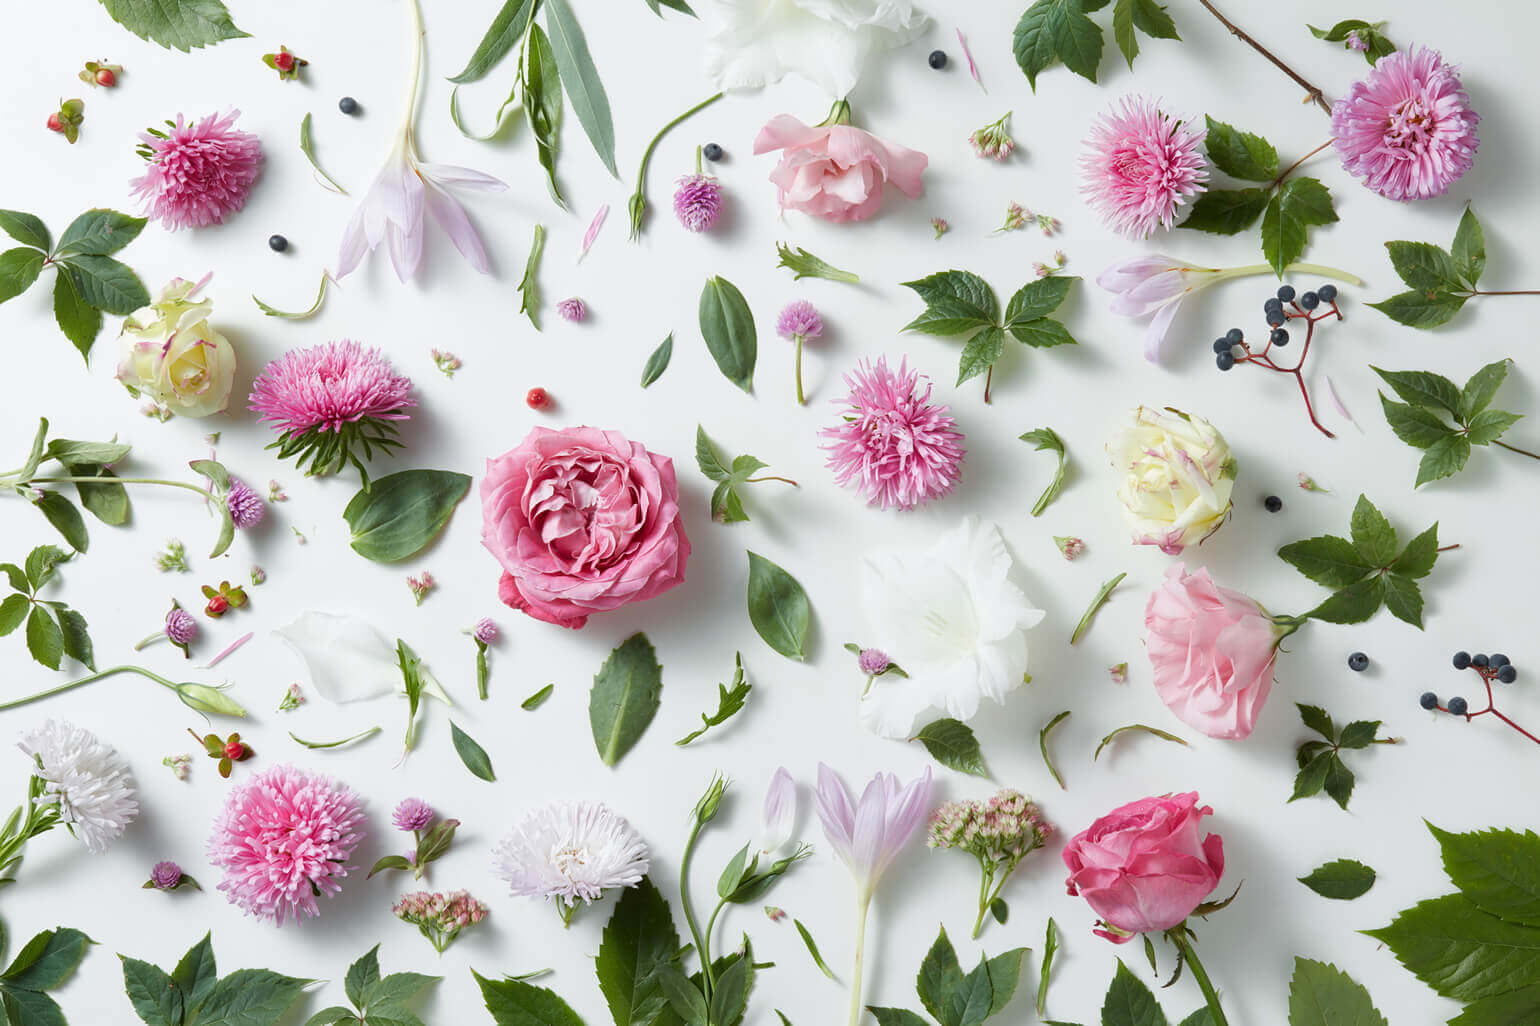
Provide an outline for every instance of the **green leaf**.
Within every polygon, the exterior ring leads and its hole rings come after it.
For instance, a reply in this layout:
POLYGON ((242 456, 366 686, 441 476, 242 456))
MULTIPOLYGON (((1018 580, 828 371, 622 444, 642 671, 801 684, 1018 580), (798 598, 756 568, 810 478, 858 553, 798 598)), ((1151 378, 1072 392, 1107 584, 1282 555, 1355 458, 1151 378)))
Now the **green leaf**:
POLYGON ((31 607, 31 603, 27 595, 19 593, 13 593, 0 602, 0 636, 5 636, 11 634, 24 622, 31 607))
MULTIPOLYGON (((331 1006, 316 1013, 306 1020, 304 1026, 343 1026, 350 1023, 356 1026, 359 1020, 356 1012, 344 1006, 331 1006)), ((371 1024, 376 1021, 371 1017, 365 1020, 371 1024)))
POLYGON ((1324 898, 1339 900, 1351 900, 1360 897, 1370 889, 1375 881, 1376 875, 1373 869, 1357 861, 1348 859, 1340 859, 1324 864, 1298 880, 1324 898))
POLYGON ((1071 71, 1095 82, 1103 46, 1102 30, 1085 14, 1085 10, 1100 7, 1100 3, 1092 5, 1083 0, 1037 0, 1022 15, 1013 33, 1013 51, 1034 92, 1037 75, 1057 58, 1071 71))
POLYGON ((1486 252, 1483 230, 1472 209, 1468 205, 1459 224, 1452 244, 1452 260, 1459 277, 1468 285, 1474 288, 1485 270, 1486 252))
POLYGON ((667 1002, 658 977, 660 968, 673 963, 679 950, 679 940, 667 901, 649 879, 645 877, 634 887, 623 890, 603 933, 596 961, 596 971, 600 987, 616 1026, 648 1026, 667 1002))
POLYGON ((1444 292, 1421 292, 1413 290, 1397 294, 1385 300, 1367 305, 1380 311, 1401 324, 1420 329, 1428 329, 1442 325, 1454 317, 1465 303, 1467 297, 1454 295, 1444 292))
POLYGON ((1483 367, 1471 376, 1460 391, 1458 414, 1462 420, 1468 420, 1485 410, 1490 404, 1505 379, 1512 361, 1508 358, 1504 358, 1483 367))
POLYGON ((1440 410, 1458 417, 1461 412, 1462 396, 1461 389, 1446 377, 1431 372, 1419 371, 1387 371, 1372 365, 1373 370, 1406 402, 1414 406, 1440 410))
POLYGON ((102 312, 85 301, 73 276, 62 272, 56 275, 54 291, 54 310, 55 318, 61 330, 84 358, 88 358, 93 344, 101 329, 103 318, 102 312))
POLYGON ((1374 1006, 1366 989, 1333 965, 1296 956, 1290 986, 1289 1009, 1289 1026, 1388 1026, 1387 1021, 1374 1006))
POLYGON ((686 746, 703 735, 711 728, 722 724, 742 710, 753 688, 744 678, 744 673, 740 653, 736 658, 735 672, 730 687, 725 684, 719 684, 718 708, 714 714, 701 714, 702 726, 675 742, 676 746, 686 746))
POLYGON ((613 766, 636 744, 657 712, 662 688, 661 667, 651 644, 645 634, 638 632, 614 649, 595 675, 590 695, 589 714, 593 737, 599 755, 605 765, 613 766))
POLYGON ((1018 323, 1038 320, 1057 310, 1065 300, 1072 286, 1081 279, 1073 276, 1051 275, 1030 282, 1017 291, 1008 302, 1004 316, 1004 326, 1009 327, 1018 323))
POLYGON ((992 1016, 1003 1010, 1013 997, 1018 987, 1022 963, 1029 952, 1026 947, 1018 947, 984 960, 982 967, 988 976, 991 998, 985 1017, 992 1016))
POLYGON ((1386 587, 1382 577, 1374 576, 1339 590, 1305 615, 1327 622, 1343 624, 1361 623, 1371 618, 1384 602, 1386 587))
POLYGON ((1048 751, 1048 739, 1050 732, 1060 723, 1071 715, 1071 710, 1065 710, 1054 716, 1040 731, 1040 750, 1044 763, 1052 776, 1062 789, 1067 789, 1063 779, 1048 751))
POLYGON ((1003 330, 997 326, 989 324, 975 334, 965 345, 960 356, 957 382, 959 386, 968 380, 986 373, 1003 352, 1005 335, 1003 330))
POLYGON ((1422 578, 1430 574, 1438 555, 1437 521, 1432 526, 1414 538, 1390 566, 1391 573, 1410 578, 1422 578))
POLYGON ((134 1010, 141 1020, 149 1026, 183 1026, 185 994, 164 971, 146 962, 120 955, 122 964, 126 993, 134 1010))
POLYGON ((555 158, 559 145, 559 131, 563 111, 561 81, 555 56, 548 38, 537 24, 530 28, 529 39, 524 59, 523 80, 523 109, 536 143, 537 160, 546 174, 548 192, 559 207, 566 210, 566 202, 556 177, 555 158))
POLYGON ((1054 476, 1031 510, 1033 517, 1040 516, 1059 493, 1063 486, 1067 465, 1067 455, 1063 441, 1051 427, 1042 427, 1023 434, 1018 438, 1022 441, 1034 444, 1035 451, 1050 451, 1057 454, 1057 466, 1054 476))
POLYGON ((660 378, 667 368, 671 359, 673 344, 673 336, 671 332, 665 339, 653 352, 645 363, 641 379, 641 387, 646 388, 660 378))
POLYGON ((1008 330, 1021 343, 1036 348, 1047 348, 1062 345, 1073 345, 1078 343, 1061 322, 1050 318, 1042 318, 1037 320, 1013 323, 1008 330))
POLYGON ((1251 227, 1262 214, 1268 205, 1271 195, 1267 188, 1246 188, 1242 189, 1212 189, 1200 195, 1192 205, 1186 218, 1178 227, 1225 235, 1234 235, 1251 227))
POLYGON ((1387 566, 1395 557, 1397 550, 1397 534, 1383 514, 1361 493, 1356 503, 1350 521, 1350 530, 1353 543, 1360 556, 1372 566, 1379 567, 1387 566))
POLYGON ((1460 1015, 1449 1021, 1449 1026, 1525 1026, 1536 1021, 1536 1016, 1540 1016, 1540 985, 1531 985, 1508 992, 1479 1000, 1466 1006, 1460 1015))
POLYGON ((942 718, 927 724, 912 739, 921 742, 932 757, 944 766, 959 772, 985 778, 990 777, 977 739, 971 728, 961 721, 951 718, 942 718))
POLYGON ((365 991, 365 998, 370 1007, 366 1025, 382 1023, 381 1012, 390 1016, 384 1026, 422 1026, 420 1019, 406 1010, 405 1004, 425 988, 440 981, 441 977, 411 972, 393 973, 365 991))
POLYGON ((289 977, 263 969, 240 969, 222 978, 209 991, 207 997, 198 1008, 198 1017, 188 1026, 274 1026, 301 995, 305 987, 313 981, 289 977))
POLYGON ((478 984, 486 1007, 497 1026, 584 1026, 583 1021, 562 998, 549 989, 538 987, 523 981, 511 979, 496 981, 487 979, 473 970, 472 973, 478 984))
POLYGON ((1399 913, 1389 926, 1363 932, 1388 946, 1403 966, 1441 995, 1463 1001, 1473 1001, 1540 984, 1540 928, 1505 921, 1482 910, 1474 901, 1460 893, 1423 901, 1399 913))
POLYGON ((387 563, 403 560, 422 550, 441 532, 470 488, 471 476, 453 472, 428 469, 414 469, 394 473, 372 481, 367 489, 360 489, 344 508, 343 517, 351 529, 350 544, 354 551, 373 561, 387 563))
POLYGON ((32 587, 33 591, 39 590, 55 576, 57 566, 69 560, 70 555, 56 546, 44 545, 36 547, 30 551, 25 561, 25 575, 32 587))
POLYGON ((0 986, 14 990, 46 991, 61 987, 74 972, 93 941, 83 932, 71 928, 61 927, 54 930, 43 931, 29 940, 0 978, 0 986))
POLYGON ((790 659, 803 660, 806 656, 806 641, 811 619, 811 607, 804 589, 796 579, 781 567, 754 552, 748 551, 749 573, 747 591, 748 615, 757 634, 774 650, 790 659))
POLYGON ((126 523, 130 512, 130 505, 126 489, 120 484, 113 483, 112 479, 116 477, 112 470, 96 464, 82 464, 67 462, 64 465, 73 477, 102 478, 102 484, 77 482, 75 486, 81 504, 99 520, 106 524, 116 526, 126 523))
POLYGON ((1423 407, 1394 402, 1379 392, 1383 410, 1390 426, 1399 439, 1416 448, 1426 449, 1442 439, 1455 435, 1457 431, 1448 425, 1433 411, 1423 407))
POLYGON ((858 282, 859 278, 856 274, 837 268, 799 247, 794 250, 787 243, 777 242, 778 267, 786 267, 794 272, 794 282, 806 277, 816 277, 838 282, 853 284, 858 282))
POLYGON ((1376 568, 1363 559, 1356 548, 1348 540, 1335 536, 1323 535, 1287 544, 1278 551, 1278 555, 1312 581, 1328 588, 1341 588, 1356 583, 1376 568))
POLYGON ((322 741, 308 740, 300 737, 292 731, 288 732, 291 740, 305 748, 313 750, 329 750, 341 748, 372 737, 381 732, 382 728, 378 726, 374 726, 353 735, 334 740, 322 741))
POLYGON ((599 157, 611 174, 618 177, 615 155, 614 131, 608 99, 589 52, 581 29, 567 0, 545 0, 550 41, 562 82, 578 119, 599 157))
POLYGON ((211 934, 207 932, 202 939, 185 953, 173 970, 171 978, 181 992, 189 1009, 195 1009, 205 1000, 217 981, 217 966, 212 947, 211 934))
POLYGON ((51 249, 51 236, 44 222, 35 215, 14 210, 0 209, 0 230, 16 241, 46 252, 51 249))
MULTIPOLYGON (((311 166, 314 172, 337 192, 347 196, 348 191, 321 168, 315 155, 311 131, 312 119, 311 113, 307 112, 301 120, 299 132, 299 148, 311 166)), ((323 295, 328 277, 323 273, 321 289, 323 295)), ((321 300, 318 295, 317 306, 321 300)), ((265 306, 259 302, 259 306, 265 306)))
POLYGON ((1463 469, 1470 455, 1471 441, 1463 435, 1450 435, 1435 442, 1427 448, 1420 462, 1415 487, 1428 482, 1451 476, 1463 469))
POLYGON ((219 0, 101 0, 109 16, 138 37, 184 52, 230 39, 249 37, 249 33, 242 31, 234 25, 226 8, 219 0))
POLYGON ((1320 707, 1302 703, 1295 703, 1305 726, 1326 738, 1328 742, 1336 742, 1336 731, 1333 721, 1327 712, 1320 707))
POLYGON ((826 963, 809 931, 799 920, 793 919, 794 925, 809 954, 820 971, 830 980, 837 980, 836 976, 826 963))
POLYGON ((718 275, 708 279, 701 294, 698 306, 699 326, 707 347, 720 370, 727 379, 746 392, 751 392, 753 375, 757 354, 757 338, 752 313, 741 292, 730 282, 718 275))
POLYGON ((1337 22, 1330 30, 1323 30, 1313 26, 1307 25, 1308 29, 1316 38, 1330 42, 1341 42, 1345 40, 1349 32, 1371 28, 1369 23, 1360 19, 1349 19, 1337 22))
POLYGON ((521 299, 519 312, 526 314, 532 325, 537 331, 541 330, 538 318, 541 294, 536 276, 540 265, 545 241, 545 227, 538 223, 534 227, 531 248, 527 258, 524 272, 518 287, 521 299))
POLYGON ((733 476, 727 465, 722 462, 702 426, 698 424, 697 429, 695 454, 698 468, 711 481, 727 481, 733 476))
POLYGON ((37 279, 44 265, 45 255, 42 251, 18 246, 0 253, 0 304, 25 292, 37 279))
POLYGON ((963 975, 954 949, 943 926, 923 960, 917 977, 916 988, 923 1007, 936 1019, 945 1025, 944 1010, 963 983, 963 975))
POLYGON ((503 59, 516 42, 522 39, 538 0, 506 0, 462 71, 448 80, 453 83, 460 84, 476 81, 482 78, 503 59))
POLYGON ((456 724, 451 721, 452 739, 455 750, 466 767, 473 775, 485 781, 492 782, 496 779, 491 761, 485 750, 456 724))
POLYGON ((1138 43, 1135 32, 1134 19, 1134 0, 1117 0, 1112 22, 1115 41, 1131 69, 1138 52, 1138 43))
POLYGON ((1366 749, 1373 742, 1381 724, 1379 720, 1356 720, 1347 724, 1342 728, 1337 740, 1338 746, 1343 749, 1356 750, 1366 749))
POLYGON ((660 966, 657 971, 659 984, 673 1013, 687 1026, 706 1026, 709 1022, 709 1010, 705 998, 690 977, 686 976, 674 963, 670 962, 660 966))
POLYGON ((927 310, 902 330, 916 330, 935 335, 950 335, 1000 323, 999 301, 990 285, 977 275, 964 271, 951 270, 933 274, 922 279, 901 283, 916 292, 927 305, 927 310))
POLYGON ((1263 254, 1280 279, 1289 264, 1295 262, 1305 249, 1309 227, 1328 224, 1338 220, 1329 190, 1315 178, 1289 178, 1264 210, 1261 228, 1263 254))
POLYGON ((1051 978, 1051 967, 1058 948, 1058 930, 1055 920, 1050 916, 1047 923, 1045 939, 1041 963, 1036 1003, 1036 1009, 1039 1019, 1045 1018, 1046 1013, 1046 1001, 1051 978))
POLYGON ((1217 1026, 1212 1016, 1211 1010, 1205 1005, 1192 1013, 1186 1018, 1182 1020, 1179 1026, 1217 1026))
POLYGON ((1423 242, 1393 240, 1385 243, 1394 268, 1401 279, 1412 289, 1424 292, 1458 290, 1461 286, 1455 264, 1449 253, 1439 246, 1423 242))
POLYGON ((1472 445, 1487 445, 1497 440, 1506 430, 1524 416, 1496 409, 1486 409, 1472 417, 1467 427, 1467 438, 1472 445))
POLYGON ((736 1026, 741 1020, 746 1010, 749 992, 752 987, 754 968, 752 956, 735 958, 725 970, 718 973, 710 1004, 709 1022, 726 1026, 736 1026))
POLYGON ((548 683, 521 702, 521 709, 532 711, 542 705, 554 691, 554 683, 548 683))
POLYGON ((251 298, 264 315, 289 320, 305 320, 317 314, 321 309, 331 277, 328 271, 323 270, 316 297, 311 307, 305 310, 294 312, 287 312, 271 306, 252 294, 251 298))
POLYGON ((1102 1009, 1102 1026, 1166 1026, 1167 1019, 1148 987, 1119 960, 1116 974, 1106 995, 1102 1009))
POLYGON ((64 463, 86 466, 117 463, 129 456, 132 446, 115 442, 92 442, 56 438, 48 441, 42 459, 54 459, 64 463))
POLYGON ((1239 130, 1228 124, 1206 116, 1207 131, 1205 141, 1207 152, 1217 168, 1229 176, 1247 181, 1271 182, 1278 176, 1279 160, 1276 149, 1263 137, 1239 130))
POLYGON ((107 256, 80 254, 59 262, 62 274, 67 276, 85 304, 106 313, 128 315, 150 303, 149 293, 133 271, 121 262, 107 256))
POLYGON ((0 989, 0 1005, 9 1022, 31 1026, 68 1026, 64 1014, 54 999, 46 994, 33 991, 0 989))
POLYGON ((58 492, 44 491, 32 502, 63 537, 68 544, 77 552, 84 552, 88 549, 89 538, 84 519, 79 511, 70 500, 58 492))
POLYGON ((1326 757, 1327 769, 1324 785, 1324 790, 1342 809, 1347 810, 1355 779, 1353 774, 1336 753, 1326 757))
POLYGON ((1319 794, 1324 785, 1334 756, 1328 751, 1314 756, 1301 768, 1296 777, 1293 791, 1288 801, 1292 802, 1299 799, 1319 794))
POLYGON ((365 994, 380 981, 381 976, 378 961, 378 943, 348 967, 344 981, 346 997, 356 1007, 362 1009, 365 1003, 365 994))
POLYGON ((906 1009, 876 1006, 866 1006, 866 1010, 875 1017, 879 1026, 931 1026, 926 1020, 915 1012, 906 1009))
POLYGON ((62 660, 64 647, 62 630, 41 605, 34 605, 27 619, 26 634, 28 649, 34 660, 50 669, 57 670, 62 660))
POLYGON ((1134 723, 1118 727, 1103 737, 1093 756, 1093 761, 1099 758, 1101 751, 1114 740, 1120 736, 1130 732, 1142 732, 1172 742, 1188 746, 1187 742, 1180 737, 1164 730, 1143 724, 1134 723))
POLYGON ((1089 628, 1096 614, 1109 600, 1112 593, 1120 582, 1126 577, 1126 572, 1122 572, 1102 584, 1072 633, 1070 640, 1071 646, 1075 645, 1089 628))
POLYGON ((1422 621, 1423 600, 1419 586, 1412 579, 1392 573, 1385 576, 1385 606, 1393 616, 1421 629, 1422 621))
POLYGON ((79 255, 105 256, 118 251, 134 240, 141 233, 147 222, 146 218, 132 216, 110 209, 96 208, 87 211, 76 218, 64 231, 54 255, 60 257, 79 255))
POLYGON ((29 578, 23 569, 12 562, 0 563, 0 572, 4 573, 11 588, 16 591, 29 594, 33 591, 29 578))
POLYGON ((55 610, 61 630, 64 654, 90 669, 95 670, 93 645, 89 635, 87 623, 83 615, 73 609, 61 606, 55 610))
POLYGON ((1461 893, 1483 911, 1509 922, 1540 928, 1540 839, 1532 830, 1521 833, 1512 830, 1496 829, 1452 834, 1428 823, 1431 832, 1440 844, 1444 869, 1461 893))

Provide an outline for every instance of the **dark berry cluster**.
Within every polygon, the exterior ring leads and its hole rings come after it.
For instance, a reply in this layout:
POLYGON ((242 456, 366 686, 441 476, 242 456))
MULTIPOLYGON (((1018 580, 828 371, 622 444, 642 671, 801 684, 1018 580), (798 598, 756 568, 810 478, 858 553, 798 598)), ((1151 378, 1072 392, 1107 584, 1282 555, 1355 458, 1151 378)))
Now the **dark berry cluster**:
POLYGON ((1462 650, 1454 654, 1452 664, 1456 670, 1472 669, 1477 672, 1485 689, 1488 702, 1488 708, 1472 711, 1468 701, 1463 696, 1452 696, 1442 705, 1436 693, 1429 691, 1420 696, 1420 705, 1425 709, 1442 711, 1471 720, 1478 716, 1491 714, 1530 739, 1540 744, 1540 738, 1521 727, 1495 707, 1495 698, 1492 686, 1494 682, 1512 685, 1518 678, 1517 669, 1506 655, 1499 653, 1489 655, 1481 653, 1472 654, 1462 650))
POLYGON ((1241 363, 1250 363, 1266 369, 1294 375, 1298 382, 1312 423, 1328 437, 1335 437, 1316 418, 1302 373, 1302 366, 1308 354, 1316 322, 1329 317, 1343 318, 1336 302, 1338 291, 1335 285, 1328 283, 1299 295, 1293 285, 1280 285, 1275 295, 1264 302, 1264 313, 1268 329, 1267 342, 1255 350, 1246 342, 1244 332, 1234 327, 1213 343, 1216 365, 1220 371, 1228 371, 1241 363), (1305 336, 1298 363, 1291 367, 1278 365, 1272 351, 1288 346, 1292 336, 1284 325, 1291 319, 1305 321, 1305 336))

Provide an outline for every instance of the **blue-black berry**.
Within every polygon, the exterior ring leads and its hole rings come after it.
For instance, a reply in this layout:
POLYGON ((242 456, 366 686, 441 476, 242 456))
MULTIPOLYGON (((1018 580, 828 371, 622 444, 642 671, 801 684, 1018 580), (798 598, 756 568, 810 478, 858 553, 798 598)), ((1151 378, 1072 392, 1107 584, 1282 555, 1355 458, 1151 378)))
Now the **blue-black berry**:
POLYGON ((1227 351, 1222 353, 1218 353, 1215 358, 1217 367, 1222 371, 1227 371, 1233 368, 1235 363, 1235 359, 1232 353, 1227 351))
POLYGON ((945 68, 948 62, 947 54, 943 51, 938 49, 931 52, 928 57, 928 63, 931 68, 939 70, 945 68))
POLYGON ((276 252, 284 252, 288 247, 289 243, 285 236, 278 234, 274 234, 268 239, 269 248, 276 252))
POLYGON ((1232 343, 1226 338, 1221 337, 1215 340, 1213 344, 1213 350, 1216 354, 1230 352, 1232 348, 1232 343))
POLYGON ((1244 334, 1242 330, 1238 328, 1233 328, 1228 330, 1224 337, 1232 345, 1241 343, 1244 339, 1244 334))
POLYGON ((1300 296, 1299 301, 1299 305, 1307 310, 1313 310, 1319 305, 1320 299, 1318 293, 1311 291, 1307 291, 1300 296))
POLYGON ((1284 328, 1278 327, 1273 329, 1270 335, 1270 341, 1272 345, 1283 347, 1288 344, 1290 337, 1288 331, 1284 328))
POLYGON ((356 113, 359 108, 358 102, 352 96, 344 96, 338 103, 339 110, 346 115, 351 115, 356 113))
POLYGON ((1277 513, 1281 511, 1283 507, 1282 499, 1278 496, 1274 495, 1269 495, 1264 500, 1264 506, 1267 511, 1271 513, 1277 513))
POLYGON ((1471 665, 1480 668, 1484 668, 1489 666, 1489 658, 1486 654, 1477 653, 1471 657, 1471 665))
POLYGON ((1472 665, 1472 658, 1470 653, 1462 650, 1455 653, 1453 657, 1453 664, 1454 668, 1464 670, 1472 665))
POLYGON ((1456 696, 1449 699, 1447 703, 1448 712, 1452 714, 1462 716, 1466 714, 1469 706, 1463 697, 1456 696))
POLYGON ((714 163, 720 161, 724 154, 723 148, 718 144, 713 142, 707 144, 703 147, 702 154, 705 159, 714 163))
POLYGON ((1434 693, 1430 691, 1424 693, 1420 696, 1419 703, 1423 709, 1432 710, 1438 707, 1438 696, 1434 693))
POLYGON ((1328 283, 1320 286, 1316 291, 1318 296, 1321 301, 1329 303, 1333 302, 1336 298, 1338 294, 1338 290, 1335 285, 1328 283))
POLYGON ((1351 669, 1356 672, 1361 672, 1367 669, 1370 661, 1368 656, 1362 652, 1353 652, 1348 659, 1348 664, 1351 669))
POLYGON ((1264 301, 1263 310, 1268 311, 1275 309, 1282 309, 1282 301, 1273 296, 1264 301))
POLYGON ((1501 683, 1512 683, 1516 681, 1517 675, 1516 667, 1510 664, 1506 664, 1498 671, 1497 678, 1501 683))
POLYGON ((1294 287, 1290 285, 1284 284, 1277 289, 1277 298, 1282 302, 1290 302, 1294 300, 1296 296, 1296 291, 1294 287))
POLYGON ((1273 327, 1277 327, 1282 325, 1286 322, 1287 318, 1281 308, 1275 308, 1266 312, 1266 322, 1273 327))
POLYGON ((1496 653, 1489 656, 1488 665, 1494 669, 1498 669, 1509 664, 1511 660, 1504 654, 1496 653))

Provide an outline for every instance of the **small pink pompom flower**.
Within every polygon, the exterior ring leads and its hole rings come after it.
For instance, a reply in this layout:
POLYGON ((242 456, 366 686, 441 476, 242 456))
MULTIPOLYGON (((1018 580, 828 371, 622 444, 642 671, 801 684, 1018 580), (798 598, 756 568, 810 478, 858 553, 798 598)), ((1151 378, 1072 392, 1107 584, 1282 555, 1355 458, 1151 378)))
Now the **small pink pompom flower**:
POLYGON ((185 648, 196 638, 198 631, 198 624, 193 616, 179 606, 175 606, 166 614, 164 624, 164 636, 174 644, 185 648))
POLYGON ((286 918, 298 920, 319 915, 317 896, 340 892, 340 881, 353 867, 346 864, 364 835, 364 816, 361 800, 351 789, 324 776, 287 765, 275 765, 233 788, 215 822, 207 850, 210 863, 226 872, 219 889, 248 915, 270 919, 281 926, 286 918))
POLYGON ((559 301, 557 308, 559 316, 568 322, 580 323, 586 318, 586 306, 581 298, 575 297, 570 297, 559 301))
POLYGON ((266 510, 266 506, 262 498, 256 491, 239 479, 231 478, 229 490, 226 495, 226 505, 236 528, 243 529, 255 526, 263 520, 266 510))
POLYGON ((1415 49, 1386 55, 1332 107, 1332 127, 1335 144, 1346 170, 1375 192, 1387 198, 1405 201, 1443 195, 1472 165, 1478 142, 1476 127, 1481 118, 1471 108, 1457 71, 1433 49, 1415 49))
POLYGON ((1143 97, 1126 97, 1092 125, 1081 161, 1083 197, 1111 229, 1130 238, 1146 238, 1157 226, 1172 227, 1178 209, 1205 190, 1208 173, 1205 159, 1199 151, 1207 130, 1174 119, 1162 112, 1154 101, 1143 97))
POLYGON ((233 110, 221 115, 210 115, 189 125, 180 113, 165 133, 155 129, 143 134, 138 152, 149 162, 145 174, 131 182, 132 191, 143 199, 147 213, 168 230, 219 224, 243 208, 251 188, 260 172, 263 154, 258 136, 233 128, 240 111, 233 110))
POLYGON ((795 343, 796 348, 795 363, 796 394, 799 405, 805 403, 802 376, 802 348, 805 341, 818 339, 823 333, 824 323, 816 308, 807 300, 797 300, 788 304, 780 313, 777 323, 777 331, 780 336, 795 343))
POLYGON ((718 180, 713 176, 698 173, 679 178, 673 202, 674 210, 678 221, 689 231, 699 233, 709 230, 717 224, 723 204, 723 194, 718 180))
POLYGON ((419 798, 411 797, 402 800, 396 807, 391 820, 397 829, 406 832, 413 832, 425 829, 433 823, 436 817, 434 809, 425 801, 419 798))
POLYGON ((909 509, 950 492, 958 480, 964 455, 963 436, 946 406, 930 403, 931 384, 903 361, 895 374, 882 356, 874 363, 866 360, 844 378, 851 391, 843 402, 846 412, 840 423, 819 432, 830 455, 827 463, 841 486, 854 482, 872 505, 909 509))

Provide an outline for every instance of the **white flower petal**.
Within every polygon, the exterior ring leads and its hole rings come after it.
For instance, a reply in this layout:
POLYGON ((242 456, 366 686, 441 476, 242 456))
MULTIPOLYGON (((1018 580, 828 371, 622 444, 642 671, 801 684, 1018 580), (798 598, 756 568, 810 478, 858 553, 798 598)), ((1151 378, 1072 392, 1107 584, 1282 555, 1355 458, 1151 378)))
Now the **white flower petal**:
POLYGON ((354 615, 307 611, 290 623, 273 631, 274 635, 289 645, 301 658, 310 672, 312 690, 326 701, 345 703, 371 699, 398 692, 403 684, 393 645, 366 620, 354 615))

